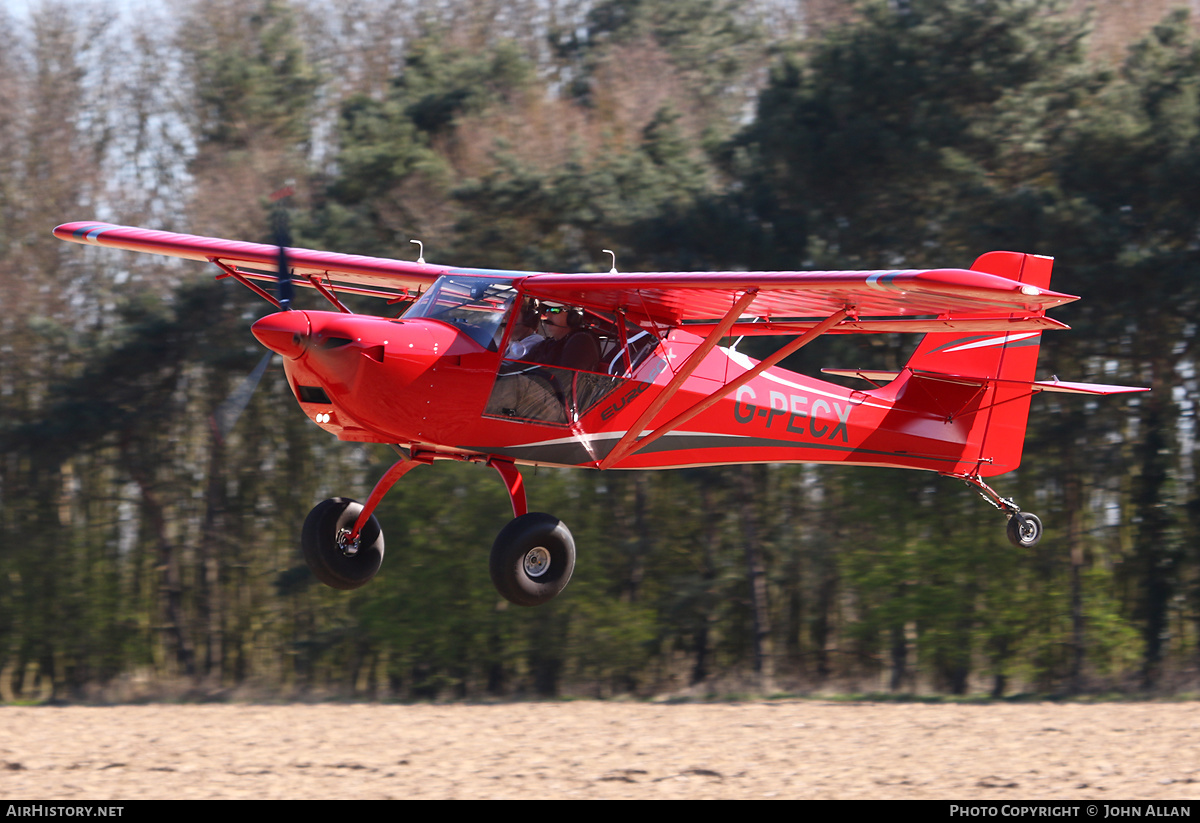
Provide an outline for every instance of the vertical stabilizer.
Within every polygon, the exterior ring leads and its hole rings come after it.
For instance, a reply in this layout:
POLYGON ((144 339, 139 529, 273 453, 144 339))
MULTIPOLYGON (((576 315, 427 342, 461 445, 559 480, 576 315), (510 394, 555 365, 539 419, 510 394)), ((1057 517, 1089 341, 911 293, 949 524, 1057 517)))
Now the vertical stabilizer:
MULTIPOLYGON (((907 364, 915 373, 928 372, 1006 382, 988 382, 980 395, 963 461, 956 471, 977 472, 985 477, 1017 469, 1022 454, 1031 395, 1030 385, 1035 376, 1041 333, 1027 330, 1015 332, 967 333, 933 333, 925 335, 907 364)), ((1018 282, 1044 289, 1049 287, 1053 258, 1013 252, 992 252, 977 258, 971 270, 1009 278, 1018 282)), ((932 395, 939 390, 933 381, 923 381, 932 395)))

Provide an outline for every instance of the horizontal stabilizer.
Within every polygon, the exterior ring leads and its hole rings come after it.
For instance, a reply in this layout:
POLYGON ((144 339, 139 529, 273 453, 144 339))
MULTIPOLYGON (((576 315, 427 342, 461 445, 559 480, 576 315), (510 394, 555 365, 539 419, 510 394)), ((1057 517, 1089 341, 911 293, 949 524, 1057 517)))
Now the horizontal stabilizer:
POLYGON ((899 376, 902 372, 864 369, 844 369, 822 368, 821 373, 844 377, 858 377, 871 382, 881 381, 888 382, 899 376))
MULTIPOLYGON (((914 376, 926 379, 958 384, 983 386, 992 383, 1029 386, 1033 393, 1044 391, 1073 394, 1104 395, 1149 391, 1149 388, 1105 384, 1061 381, 1056 378, 1051 381, 1018 381, 986 377, 950 374, 924 370, 910 370, 914 376)), ((859 377, 870 382, 888 382, 900 376, 904 372, 863 369, 838 369, 822 368, 822 373, 845 377, 859 377)))
POLYGON ((1060 381, 1056 378, 1052 381, 1038 381, 1032 384, 1036 391, 1045 391, 1076 394, 1101 395, 1150 391, 1149 387, 1133 387, 1117 385, 1060 381))

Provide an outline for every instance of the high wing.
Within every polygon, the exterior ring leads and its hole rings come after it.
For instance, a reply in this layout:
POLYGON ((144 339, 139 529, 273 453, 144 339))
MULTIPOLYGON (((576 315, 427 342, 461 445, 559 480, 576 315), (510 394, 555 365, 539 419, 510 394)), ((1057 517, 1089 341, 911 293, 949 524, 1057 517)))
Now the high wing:
POLYGON ((539 298, 638 315, 666 326, 685 326, 702 336, 713 330, 743 296, 753 292, 753 298, 727 332, 732 335, 795 335, 811 329, 817 320, 847 309, 848 317, 833 330, 837 332, 911 332, 1048 330, 1067 326, 1044 316, 1045 310, 1079 298, 980 271, 956 269, 885 271, 737 272, 702 272, 606 274, 542 274, 525 277, 520 284, 524 291, 539 298))
MULTIPOLYGON (((836 312, 847 312, 843 320, 830 330, 835 333, 1047 330, 1066 326, 1045 316, 1045 310, 1079 298, 976 270, 950 269, 882 271, 581 273, 567 274, 464 268, 294 248, 287 255, 295 283, 324 291, 328 288, 394 300, 427 286, 442 275, 469 274, 511 280, 529 295, 543 299, 625 313, 665 327, 685 326, 702 337, 719 328, 730 335, 799 335, 836 312)), ((55 236, 66 241, 213 263, 224 271, 219 277, 233 277, 272 299, 248 281, 275 281, 279 251, 275 246, 85 221, 63 224, 54 229, 55 236)))
MULTIPOLYGON (((155 254, 216 264, 229 276, 252 281, 275 281, 278 267, 279 249, 273 245, 236 241, 86 221, 63 224, 54 229, 54 236, 69 242, 155 254)), ((341 291, 391 299, 402 298, 407 290, 425 287, 453 269, 442 266, 357 255, 292 248, 286 253, 296 284, 316 288, 314 277, 320 284, 336 286, 341 291)))

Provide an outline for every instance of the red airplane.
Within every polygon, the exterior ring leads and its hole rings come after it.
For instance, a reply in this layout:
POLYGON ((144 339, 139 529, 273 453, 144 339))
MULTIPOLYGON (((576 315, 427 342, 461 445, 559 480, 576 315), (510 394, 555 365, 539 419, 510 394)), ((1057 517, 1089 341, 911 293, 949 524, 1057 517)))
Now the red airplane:
POLYGON ((1013 470, 1020 463, 1031 395, 1044 391, 1099 395, 1145 390, 1133 387, 1034 380, 1041 332, 1068 327, 1045 316, 1045 310, 1079 298, 1048 290, 1053 258, 1012 252, 985 253, 969 270, 623 273, 569 274, 472 269, 296 249, 87 222, 57 226, 54 235, 70 242, 205 261, 282 309, 255 322, 251 330, 263 345, 283 356, 287 379, 305 415, 341 440, 390 444, 400 456, 362 504, 340 497, 321 502, 307 515, 300 542, 315 577, 338 589, 353 589, 369 581, 380 567, 385 543, 373 511, 390 487, 412 468, 441 459, 481 463, 495 468, 508 489, 515 518, 500 533, 491 549, 490 572, 499 594, 521 606, 545 604, 565 587, 575 566, 575 545, 567 526, 551 514, 528 512, 520 465, 617 469, 654 469, 748 463, 815 462, 921 469, 966 481, 1008 518, 1008 536, 1016 546, 1035 546, 1043 532, 1039 519, 998 494, 983 479, 1013 470), (862 378, 870 386, 854 390, 775 367, 776 363, 824 333, 923 332, 917 350, 899 372, 825 368, 827 374, 862 378), (794 338, 761 363, 719 343, 723 338, 775 334, 794 338), (338 296, 368 295, 408 304, 399 318, 353 314, 338 296), (332 305, 332 311, 291 310, 292 283, 315 289, 332 305), (257 283, 276 282, 278 299, 257 283))

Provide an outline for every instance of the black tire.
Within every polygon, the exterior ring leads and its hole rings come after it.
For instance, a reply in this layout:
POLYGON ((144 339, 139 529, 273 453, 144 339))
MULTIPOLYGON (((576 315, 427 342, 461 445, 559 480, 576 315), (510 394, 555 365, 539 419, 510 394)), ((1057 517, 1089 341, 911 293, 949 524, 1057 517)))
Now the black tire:
POLYGON ((1008 538, 1013 545, 1022 548, 1028 548, 1036 546, 1042 537, 1043 529, 1040 519, 1036 515, 1025 512, 1017 512, 1010 516, 1007 526, 1007 532, 1008 538))
POLYGON ((490 557, 490 574, 497 591, 508 601, 521 606, 538 606, 550 601, 566 587, 573 573, 576 553, 573 538, 567 527, 557 518, 545 513, 528 513, 512 520, 500 533, 493 544, 490 557))
POLYGON ((379 570, 384 553, 384 539, 377 519, 372 515, 364 527, 360 536, 358 552, 350 555, 342 551, 337 542, 337 534, 342 530, 349 532, 363 508, 359 502, 343 498, 333 498, 321 502, 311 510, 304 523, 301 541, 306 562, 313 574, 324 584, 339 590, 351 590, 363 586, 373 578, 379 570))

